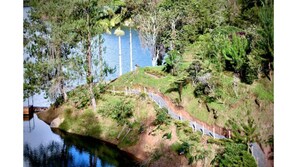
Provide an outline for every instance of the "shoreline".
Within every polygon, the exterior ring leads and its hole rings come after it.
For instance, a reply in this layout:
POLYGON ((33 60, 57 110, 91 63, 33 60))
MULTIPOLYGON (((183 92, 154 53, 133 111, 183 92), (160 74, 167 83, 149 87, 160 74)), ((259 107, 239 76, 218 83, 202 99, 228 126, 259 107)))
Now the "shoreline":
MULTIPOLYGON (((118 147, 119 142, 118 144, 117 142, 113 140, 109 140, 102 138, 93 137, 93 136, 84 135, 72 132, 66 131, 58 127, 51 127, 49 122, 53 121, 54 119, 50 121, 51 120, 46 120, 42 117, 39 115, 46 114, 48 111, 49 110, 35 113, 39 119, 46 123, 51 129, 53 131, 60 131, 62 132, 71 134, 80 136, 85 137, 91 138, 99 141, 100 142, 106 143, 106 144, 117 148, 121 151, 122 151, 130 157, 135 161, 140 164, 141 163, 147 159, 149 157, 137 156, 135 152, 131 151, 133 150, 132 148, 133 146, 128 147, 124 148, 122 148, 118 147)), ((145 154, 144 150, 137 150, 143 153, 141 155, 145 154)))

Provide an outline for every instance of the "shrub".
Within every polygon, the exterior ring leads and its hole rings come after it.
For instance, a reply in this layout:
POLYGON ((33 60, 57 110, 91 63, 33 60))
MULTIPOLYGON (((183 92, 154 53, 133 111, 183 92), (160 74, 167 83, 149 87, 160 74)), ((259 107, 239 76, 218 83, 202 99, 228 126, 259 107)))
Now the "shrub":
POLYGON ((171 73, 173 75, 177 75, 177 71, 181 61, 182 57, 181 57, 179 52, 175 50, 172 50, 168 52, 168 56, 166 58, 165 56, 165 61, 163 71, 168 72, 166 73, 171 73))
POLYGON ((163 124, 168 125, 170 122, 170 118, 168 114, 168 110, 165 108, 160 108, 162 109, 156 108, 158 109, 155 109, 157 113, 157 116, 155 120, 154 121, 154 125, 161 125, 163 124))
POLYGON ((81 87, 79 87, 69 93, 69 100, 73 102, 76 108, 80 109, 84 108, 90 104, 90 96, 88 91, 87 88, 81 87))
POLYGON ((244 63, 244 64, 241 69, 241 81, 248 84, 252 84, 255 79, 258 79, 257 75, 258 77, 257 69, 252 68, 248 63, 244 63))
POLYGON ((253 159, 252 155, 247 152, 247 146, 243 144, 229 143, 227 143, 225 148, 224 151, 216 155, 214 159, 212 160, 211 164, 215 166, 227 166, 234 165, 239 166, 256 167, 257 165, 254 158, 253 159))

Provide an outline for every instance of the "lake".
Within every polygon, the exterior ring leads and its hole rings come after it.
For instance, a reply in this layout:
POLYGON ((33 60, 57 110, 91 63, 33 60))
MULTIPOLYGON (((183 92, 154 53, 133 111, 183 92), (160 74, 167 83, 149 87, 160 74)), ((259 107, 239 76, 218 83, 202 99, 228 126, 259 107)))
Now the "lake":
POLYGON ((82 136, 68 133, 57 129, 52 129, 44 122, 38 118, 35 113, 34 116, 29 120, 27 119, 23 121, 23 126, 24 138, 23 142, 24 146, 24 166, 27 167, 54 166, 52 167, 61 166, 69 167, 71 166, 88 167, 92 166, 101 167, 128 166, 139 166, 134 158, 130 155, 120 150, 114 145, 89 137, 82 136))

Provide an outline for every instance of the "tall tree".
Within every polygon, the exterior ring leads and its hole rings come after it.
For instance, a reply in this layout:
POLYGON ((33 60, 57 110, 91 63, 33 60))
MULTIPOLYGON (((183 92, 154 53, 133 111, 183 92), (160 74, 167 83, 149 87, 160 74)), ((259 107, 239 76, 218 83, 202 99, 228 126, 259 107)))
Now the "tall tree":
MULTIPOLYGON (((99 43, 100 41, 100 34, 104 33, 108 26, 106 26, 102 20, 109 17, 110 8, 107 7, 117 0, 111 2, 107 1, 100 1, 100 2, 93 0, 86 1, 68 1, 72 5, 69 9, 68 16, 71 29, 74 34, 77 41, 80 41, 80 43, 83 47, 82 53, 86 55, 85 60, 86 80, 89 88, 89 92, 94 112, 96 109, 96 103, 93 89, 94 85, 94 71, 92 68, 92 61, 94 56, 92 55, 91 48, 94 36, 99 34, 99 43)), ((102 55, 102 50, 99 46, 99 54, 102 55)), ((102 59, 100 57, 99 60, 100 64, 103 65, 102 59)), ((100 71, 105 71, 102 67, 100 71)))
POLYGON ((165 21, 165 20, 162 16, 162 12, 158 7, 158 1, 153 0, 149 0, 143 7, 140 11, 134 18, 136 24, 139 31, 140 37, 143 47, 147 48, 150 50, 152 58, 152 65, 155 66, 157 65, 157 61, 160 57, 159 52, 157 45, 157 41, 159 37, 160 33, 163 28, 165 21))
POLYGON ((129 18, 129 19, 125 21, 125 26, 128 26, 129 28, 129 45, 130 61, 130 71, 133 71, 133 63, 132 65, 133 56, 132 49, 133 51, 132 38, 132 33, 131 29, 133 25, 133 23, 132 18, 129 18))
MULTIPOLYGON (((62 6, 67 5, 61 1, 60 2, 50 1, 31 1, 31 9, 29 13, 29 18, 24 21, 24 37, 25 41, 24 46, 26 51, 30 58, 25 60, 24 64, 30 64, 31 61, 33 67, 30 67, 25 65, 25 73, 31 70, 26 70, 26 68, 33 68, 35 72, 42 74, 38 78, 34 78, 39 80, 39 85, 34 85, 39 87, 40 90, 45 90, 47 95, 53 99, 55 99, 62 94, 64 100, 67 101, 66 86, 66 81, 70 79, 68 73, 71 71, 65 71, 66 66, 70 65, 71 61, 74 58, 69 58, 70 51, 69 50, 73 47, 73 43, 68 42, 72 40, 64 32, 66 27, 64 26, 63 21, 65 17, 62 6)), ((24 75, 26 81, 26 77, 30 75, 24 75)))
POLYGON ((120 27, 116 29, 114 33, 117 37, 118 36, 119 43, 118 41, 119 45, 119 76, 123 75, 122 74, 122 55, 121 40, 121 36, 125 35, 124 31, 120 29, 120 27))

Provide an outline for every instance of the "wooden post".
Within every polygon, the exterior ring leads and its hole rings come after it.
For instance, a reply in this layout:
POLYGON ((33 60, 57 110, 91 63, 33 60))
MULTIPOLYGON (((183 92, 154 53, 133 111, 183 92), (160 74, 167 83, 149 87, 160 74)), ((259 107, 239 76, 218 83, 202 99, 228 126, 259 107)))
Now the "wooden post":
POLYGON ((126 125, 125 123, 122 129, 118 135, 116 139, 118 140, 120 137, 122 133, 126 127, 126 125))
POLYGON ((213 126, 213 136, 215 140, 215 128, 213 126))
POLYGON ((127 95, 127 87, 125 87, 125 95, 127 95))
POLYGON ((115 87, 113 85, 113 95, 115 95, 115 87))
POLYGON ((231 134, 229 129, 228 131, 229 139, 231 139, 231 134))

